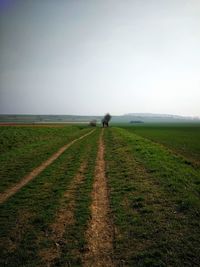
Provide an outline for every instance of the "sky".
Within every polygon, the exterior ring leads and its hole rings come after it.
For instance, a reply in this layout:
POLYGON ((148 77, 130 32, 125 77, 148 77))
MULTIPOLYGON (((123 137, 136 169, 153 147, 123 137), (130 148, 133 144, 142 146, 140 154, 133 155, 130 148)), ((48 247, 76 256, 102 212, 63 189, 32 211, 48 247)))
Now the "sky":
POLYGON ((200 0, 52 0, 0 0, 0 114, 63 114, 86 115, 101 115, 109 112, 113 115, 119 115, 129 113, 152 113, 194 116, 200 117, 200 0))

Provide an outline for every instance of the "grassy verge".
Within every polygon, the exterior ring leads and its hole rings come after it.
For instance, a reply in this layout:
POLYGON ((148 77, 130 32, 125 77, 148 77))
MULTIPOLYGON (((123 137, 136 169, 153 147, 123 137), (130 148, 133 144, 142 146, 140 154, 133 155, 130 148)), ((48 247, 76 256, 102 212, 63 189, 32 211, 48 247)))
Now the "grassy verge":
POLYGON ((186 164, 178 157, 171 154, 162 147, 134 134, 122 129, 113 128, 105 131, 107 174, 110 189, 111 205, 115 227, 115 241, 114 246, 116 262, 120 266, 199 266, 200 262, 200 250, 199 241, 200 235, 199 210, 199 195, 198 190, 199 172, 186 164))
POLYGON ((176 125, 169 125, 171 126, 165 125, 156 125, 129 127, 125 128, 129 131, 142 136, 151 140, 155 142, 158 142, 171 149, 175 152, 182 155, 192 162, 196 163, 200 166, 200 125, 198 124, 176 125))
POLYGON ((90 130, 89 128, 85 128, 72 126, 66 127, 25 127, 4 127, 0 128, 1 132, 0 140, 2 153, 0 155, 0 175, 1 179, 0 184, 0 191, 3 192, 3 191, 17 182, 33 169, 40 164, 61 147, 72 140, 82 135, 90 130))
MULTIPOLYGON (((49 246, 48 234, 50 233, 49 225, 54 221, 56 213, 60 206, 60 203, 64 193, 67 189, 70 182, 76 173, 80 166, 81 162, 86 156, 90 157, 90 164, 87 170, 85 183, 78 188, 77 196, 77 200, 82 200, 81 203, 77 202, 77 217, 76 226, 73 227, 72 233, 67 232, 66 235, 71 237, 66 239, 71 241, 71 246, 77 243, 77 250, 82 247, 83 239, 79 237, 83 235, 84 224, 89 216, 89 206, 90 197, 87 191, 90 191, 93 167, 95 161, 96 145, 95 143, 99 134, 97 130, 90 136, 76 143, 61 155, 56 161, 25 187, 1 206, 1 222, 0 229, 2 249, 1 262, 2 266, 44 266, 39 255, 39 251, 42 247, 49 246)), ((68 259, 72 253, 72 248, 68 242, 64 246, 63 258, 68 259), (68 246, 66 251, 66 246, 68 246)), ((62 259, 57 263, 62 264, 62 259)))
POLYGON ((158 144, 156 144, 153 142, 140 136, 122 129, 116 129, 117 133, 123 136, 127 142, 127 144, 130 148, 130 150, 134 155, 145 167, 148 172, 152 174, 155 179, 170 193, 172 197, 174 196, 177 202, 180 202, 180 208, 187 210, 192 210, 198 214, 199 214, 200 210, 200 168, 195 168, 185 159, 174 154, 158 144))

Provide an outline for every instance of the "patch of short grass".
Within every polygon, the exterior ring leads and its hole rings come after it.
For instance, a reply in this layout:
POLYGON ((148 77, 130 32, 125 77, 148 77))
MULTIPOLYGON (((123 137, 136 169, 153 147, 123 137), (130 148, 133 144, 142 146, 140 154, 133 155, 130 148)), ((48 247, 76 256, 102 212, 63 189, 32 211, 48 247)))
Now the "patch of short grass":
POLYGON ((55 152, 61 147, 76 138, 77 138, 92 129, 88 128, 79 128, 78 126, 54 127, 48 126, 50 127, 21 127, 1 127, 0 129, 1 133, 0 138, 0 178, 1 176, 0 185, 0 191, 2 192, 17 182, 25 176, 29 172, 51 156, 55 152))
POLYGON ((200 165, 200 124, 182 124, 172 124, 171 125, 165 124, 143 125, 131 127, 126 127, 126 129, 138 135, 140 135, 153 141, 160 143, 165 146, 172 150, 176 153, 181 154, 185 158, 185 162, 189 165, 196 164, 200 165))
MULTIPOLYGON (((90 218, 91 191, 92 191, 96 161, 98 146, 99 134, 100 130, 97 130, 95 135, 88 141, 90 145, 90 149, 84 152, 85 156, 82 159, 87 161, 87 168, 84 174, 84 180, 76 190, 74 193, 75 207, 74 213, 75 223, 66 228, 66 230, 61 242, 59 245, 60 251, 60 257, 56 259, 53 264, 56 266, 82 266, 82 258, 85 251, 86 244, 85 235, 86 230, 88 226, 88 222, 90 218)), ((67 202, 66 205, 67 208, 67 202)))
MULTIPOLYGON (((0 234, 1 236, 1 266, 44 266, 39 255, 39 251, 44 240, 44 236, 50 232, 49 226, 55 218, 56 212, 59 208, 61 199, 69 184, 78 170, 87 153, 90 155, 91 148, 94 154, 96 151, 95 141, 97 138, 98 132, 94 132, 93 134, 76 143, 67 150, 51 165, 38 176, 1 206, 0 210, 1 214, 0 234)), ((91 177, 92 166, 90 165, 88 177, 91 177)), ((65 257, 70 257, 71 252, 67 253, 65 250, 65 257)), ((48 237, 46 240, 46 246, 48 246, 48 237)), ((74 232, 75 232, 81 229, 75 229, 74 232)), ((92 156, 90 160, 94 159, 92 156)))
POLYGON ((200 247, 198 243, 200 236, 199 209, 197 201, 198 197, 194 183, 198 178, 198 174, 196 170, 190 169, 189 174, 193 174, 193 178, 186 172, 183 177, 184 171, 191 167, 185 166, 180 157, 175 157, 163 148, 151 142, 131 133, 123 129, 112 128, 105 131, 106 149, 106 163, 107 174, 110 190, 110 197, 111 207, 115 229, 115 236, 114 245, 115 259, 118 266, 199 266, 200 262, 200 247), (173 190, 168 188, 168 183, 172 184, 173 190), (180 200, 190 202, 179 203, 180 200), (183 204, 181 211, 177 209, 183 204), (187 169, 182 170, 183 166, 187 169))
POLYGON ((115 129, 118 133, 123 135, 127 142, 127 144, 137 160, 144 165, 147 171, 152 174, 152 175, 160 185, 164 186, 167 191, 176 199, 177 203, 188 203, 185 206, 185 211, 187 206, 187 210, 191 210, 199 214, 200 210, 200 198, 199 191, 200 173, 200 169, 189 165, 180 157, 167 150, 159 145, 154 143, 149 140, 124 130, 122 129, 115 129))

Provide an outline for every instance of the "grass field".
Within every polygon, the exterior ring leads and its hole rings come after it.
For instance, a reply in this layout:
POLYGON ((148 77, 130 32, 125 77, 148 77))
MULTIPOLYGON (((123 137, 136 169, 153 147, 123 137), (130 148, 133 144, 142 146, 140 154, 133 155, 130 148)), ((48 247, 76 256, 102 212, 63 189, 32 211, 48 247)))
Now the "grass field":
POLYGON ((1 179, 0 184, 0 192, 4 191, 7 188, 18 181, 23 176, 46 159, 59 148, 66 143, 88 131, 85 126, 70 126, 66 127, 60 126, 46 126, 42 127, 30 126, 29 127, 25 126, 10 126, 5 127, 0 127, 1 134, 0 141, 0 167, 1 165, 0 174, 1 179))
POLYGON ((200 225, 199 221, 200 211, 200 170, 187 163, 183 158, 178 156, 159 144, 155 143, 136 134, 131 131, 120 128, 115 128, 106 132, 107 138, 105 138, 107 150, 106 156, 107 166, 107 174, 110 190, 111 205, 113 212, 114 224, 116 225, 115 244, 116 258, 119 265, 122 263, 129 266, 198 266, 200 263, 199 251, 200 225))
POLYGON ((142 136, 155 142, 157 142, 167 147, 177 153, 183 156, 194 163, 200 164, 200 144, 199 140, 200 136, 200 124, 173 124, 169 125, 163 124, 151 124, 148 126, 143 125, 139 127, 127 127, 127 129, 134 133, 142 136))
POLYGON ((200 169, 199 165, 200 155, 200 125, 168 125, 124 126, 107 128, 103 130, 99 128, 94 129, 84 126, 25 126, 8 126, 0 127, 0 167, 0 184, 1 192, 9 191, 29 173, 41 164, 60 148, 68 143, 73 142, 66 150, 40 173, 5 201, 1 203, 0 209, 1 219, 0 226, 1 256, 0 265, 13 267, 22 266, 140 266, 200 266, 200 169), (95 236, 90 228, 95 227, 99 239, 95 244, 95 236), (112 233, 109 234, 100 228, 100 223, 112 233), (97 215, 93 215, 92 206, 97 210, 97 215), (98 163, 100 151, 102 164, 98 163), (101 218, 97 218, 99 209, 101 218), (77 139, 87 134, 83 139, 77 139), (101 182, 106 178, 106 184, 101 182))

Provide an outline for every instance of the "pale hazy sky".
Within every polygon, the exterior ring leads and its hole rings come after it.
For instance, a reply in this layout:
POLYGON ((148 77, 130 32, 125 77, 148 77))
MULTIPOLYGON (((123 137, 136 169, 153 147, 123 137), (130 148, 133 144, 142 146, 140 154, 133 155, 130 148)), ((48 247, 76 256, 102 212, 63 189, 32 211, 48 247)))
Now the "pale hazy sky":
POLYGON ((183 115, 200 116, 200 0, 43 0, 0 0, 0 113, 35 114, 68 114, 99 115, 109 112, 114 115, 135 112, 165 113, 183 115))

